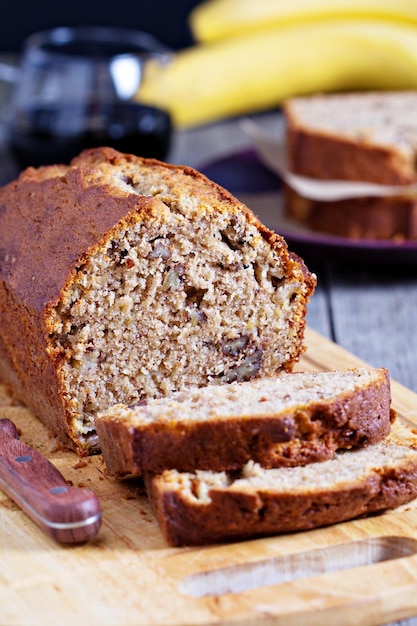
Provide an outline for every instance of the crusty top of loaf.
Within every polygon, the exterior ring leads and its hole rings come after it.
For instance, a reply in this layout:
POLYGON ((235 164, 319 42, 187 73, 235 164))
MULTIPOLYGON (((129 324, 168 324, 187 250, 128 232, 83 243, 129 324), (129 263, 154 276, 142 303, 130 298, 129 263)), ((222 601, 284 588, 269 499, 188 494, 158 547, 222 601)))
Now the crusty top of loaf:
POLYGON ((232 213, 244 212, 249 220, 280 254, 284 266, 290 271, 299 271, 312 290, 314 280, 300 259, 288 252, 285 240, 262 225, 249 209, 224 189, 190 167, 166 164, 155 160, 122 154, 110 148, 100 148, 85 151, 73 160, 69 166, 58 165, 27 169, 13 182, 0 189, 0 274, 28 306, 39 312, 48 304, 53 306, 73 273, 95 247, 111 237, 112 230, 121 224, 146 219, 147 214, 157 211, 162 202, 158 197, 158 184, 162 182, 170 187, 177 196, 197 195, 220 210, 232 213), (141 193, 131 187, 129 176, 129 168, 153 170, 156 188, 141 193))

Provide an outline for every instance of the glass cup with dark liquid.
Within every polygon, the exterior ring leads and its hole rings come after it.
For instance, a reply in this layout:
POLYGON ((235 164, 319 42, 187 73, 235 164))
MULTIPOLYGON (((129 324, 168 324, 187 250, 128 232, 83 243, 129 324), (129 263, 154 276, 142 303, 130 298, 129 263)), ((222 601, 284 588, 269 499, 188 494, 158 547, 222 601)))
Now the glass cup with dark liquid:
POLYGON ((62 27, 34 34, 28 39, 24 48, 17 82, 12 92, 6 120, 8 143, 21 168, 31 165, 36 166, 57 163, 67 163, 85 148, 110 146, 122 152, 164 160, 169 153, 172 130, 171 120, 168 112, 140 102, 138 95, 142 80, 155 64, 170 63, 170 52, 150 35, 139 31, 101 27, 62 27))

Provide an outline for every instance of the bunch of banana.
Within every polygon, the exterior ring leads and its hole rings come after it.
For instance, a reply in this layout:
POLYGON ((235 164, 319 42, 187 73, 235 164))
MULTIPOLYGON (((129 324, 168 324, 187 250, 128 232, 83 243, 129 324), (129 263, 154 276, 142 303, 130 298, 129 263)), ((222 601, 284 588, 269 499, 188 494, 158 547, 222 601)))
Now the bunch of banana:
POLYGON ((345 18, 374 19, 407 23, 417 25, 417 0, 277 0, 209 0, 197 6, 190 16, 190 25, 195 38, 198 42, 208 42, 244 34, 267 28, 323 20, 345 18))
POLYGON ((417 89, 417 0, 308 0, 210 0, 195 10, 190 19, 197 38, 206 40, 174 55, 172 62, 164 67, 156 67, 145 78, 137 97, 142 101, 169 110, 177 127, 187 127, 208 123, 221 118, 263 110, 276 106, 292 96, 310 93, 364 89, 417 89), (236 17, 234 24, 230 12, 236 17))

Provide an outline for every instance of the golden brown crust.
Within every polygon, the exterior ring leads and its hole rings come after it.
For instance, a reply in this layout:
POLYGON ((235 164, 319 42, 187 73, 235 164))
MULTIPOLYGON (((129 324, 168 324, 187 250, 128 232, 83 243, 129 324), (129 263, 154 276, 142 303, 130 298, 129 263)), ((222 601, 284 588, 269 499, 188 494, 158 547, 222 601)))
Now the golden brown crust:
POLYGON ((148 472, 159 473, 166 469, 185 471, 204 469, 216 471, 239 469, 250 460, 260 463, 264 467, 291 467, 331 458, 337 449, 368 445, 380 441, 389 434, 391 422, 390 404, 391 400, 389 376, 387 369, 381 368, 366 387, 341 394, 332 400, 307 404, 295 408, 285 409, 274 417, 260 413, 254 417, 215 418, 205 421, 169 420, 137 425, 134 420, 119 418, 116 410, 98 418, 96 424, 106 465, 111 473, 120 477, 128 475, 138 475, 148 472))
POLYGON ((190 167, 170 165, 119 153, 109 148, 85 151, 68 166, 61 165, 25 170, 17 180, 0 189, 0 376, 13 390, 53 431, 83 454, 84 450, 75 437, 71 414, 64 396, 58 370, 63 353, 49 344, 49 336, 52 332, 50 317, 64 290, 77 274, 77 268, 87 261, 94 251, 107 245, 117 228, 139 222, 158 210, 160 199, 124 190, 112 186, 112 175, 128 164, 153 168, 163 176, 177 177, 186 176, 187 193, 220 201, 231 214, 243 212, 248 220, 258 228, 262 236, 279 255, 285 271, 306 282, 305 301, 300 308, 297 330, 299 346, 296 353, 283 367, 290 368, 303 350, 302 341, 307 301, 314 289, 315 281, 303 265, 289 254, 284 240, 264 227, 249 210, 226 191, 190 167))
POLYGON ((400 466, 390 468, 389 463, 373 472, 365 472, 360 480, 347 481, 344 485, 331 488, 309 490, 308 483, 302 492, 282 492, 266 489, 233 490, 211 489, 209 493, 210 503, 191 503, 175 485, 168 482, 161 476, 147 475, 146 480, 147 488, 158 522, 167 542, 174 546, 189 545, 201 545, 218 542, 242 540, 257 537, 312 529, 395 508, 417 497, 417 460, 407 460, 400 466))

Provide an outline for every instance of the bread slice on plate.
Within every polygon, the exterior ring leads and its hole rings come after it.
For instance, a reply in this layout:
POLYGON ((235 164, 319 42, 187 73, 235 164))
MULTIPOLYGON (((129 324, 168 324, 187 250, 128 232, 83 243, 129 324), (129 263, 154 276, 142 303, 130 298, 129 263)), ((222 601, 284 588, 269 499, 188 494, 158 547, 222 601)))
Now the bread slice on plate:
POLYGON ((391 420, 389 375, 386 369, 359 368, 343 371, 285 373, 276 377, 220 386, 186 390, 164 399, 149 400, 145 405, 131 406, 117 405, 97 415, 96 426, 104 459, 110 472, 118 476, 142 474, 147 471, 160 472, 165 469, 190 470, 198 469, 229 470, 240 468, 250 460, 260 463, 265 467, 292 466, 330 458, 337 449, 370 444, 383 439, 390 431, 391 420))
MULTIPOLYGON (((293 173, 322 180, 339 180, 376 183, 382 185, 406 185, 417 181, 416 159, 417 155, 417 92, 379 92, 365 93, 332 94, 295 98, 288 101, 284 108, 287 131, 288 155, 288 166, 293 173)), ((287 215, 314 230, 356 239, 417 239, 417 191, 399 191, 394 195, 377 197, 371 196, 335 201, 320 201, 305 197, 285 185, 284 192, 284 204, 287 215)))
POLYGON ((67 165, 27 169, 19 178, 0 190, 0 377, 52 431, 83 455, 100 449, 94 423, 96 413, 116 403, 134 403, 147 398, 162 397, 189 386, 213 385, 277 374, 282 370, 291 370, 303 352, 307 304, 317 281, 298 257, 290 253, 283 238, 267 229, 244 204, 192 168, 161 163, 103 148, 86 151, 67 165))
POLYGON ((321 179, 364 181, 390 185, 405 184, 417 181, 417 171, 415 165, 417 153, 417 91, 404 92, 374 92, 321 95, 289 99, 285 104, 284 111, 287 127, 289 168, 296 173, 321 179))
POLYGON ((284 204, 286 215, 314 231, 326 233, 340 237, 346 237, 351 239, 372 240, 411 240, 417 238, 417 193, 390 197, 361 197, 357 198, 331 201, 320 201, 302 197, 300 194, 286 186, 284 192, 284 204))
POLYGON ((367 447, 339 452, 330 460, 301 467, 288 467, 276 469, 264 469, 251 461, 238 473, 199 471, 184 474, 175 470, 147 476, 147 488, 155 513, 167 542, 173 545, 200 545, 311 529, 398 507, 417 496, 417 449, 388 439, 367 447))

